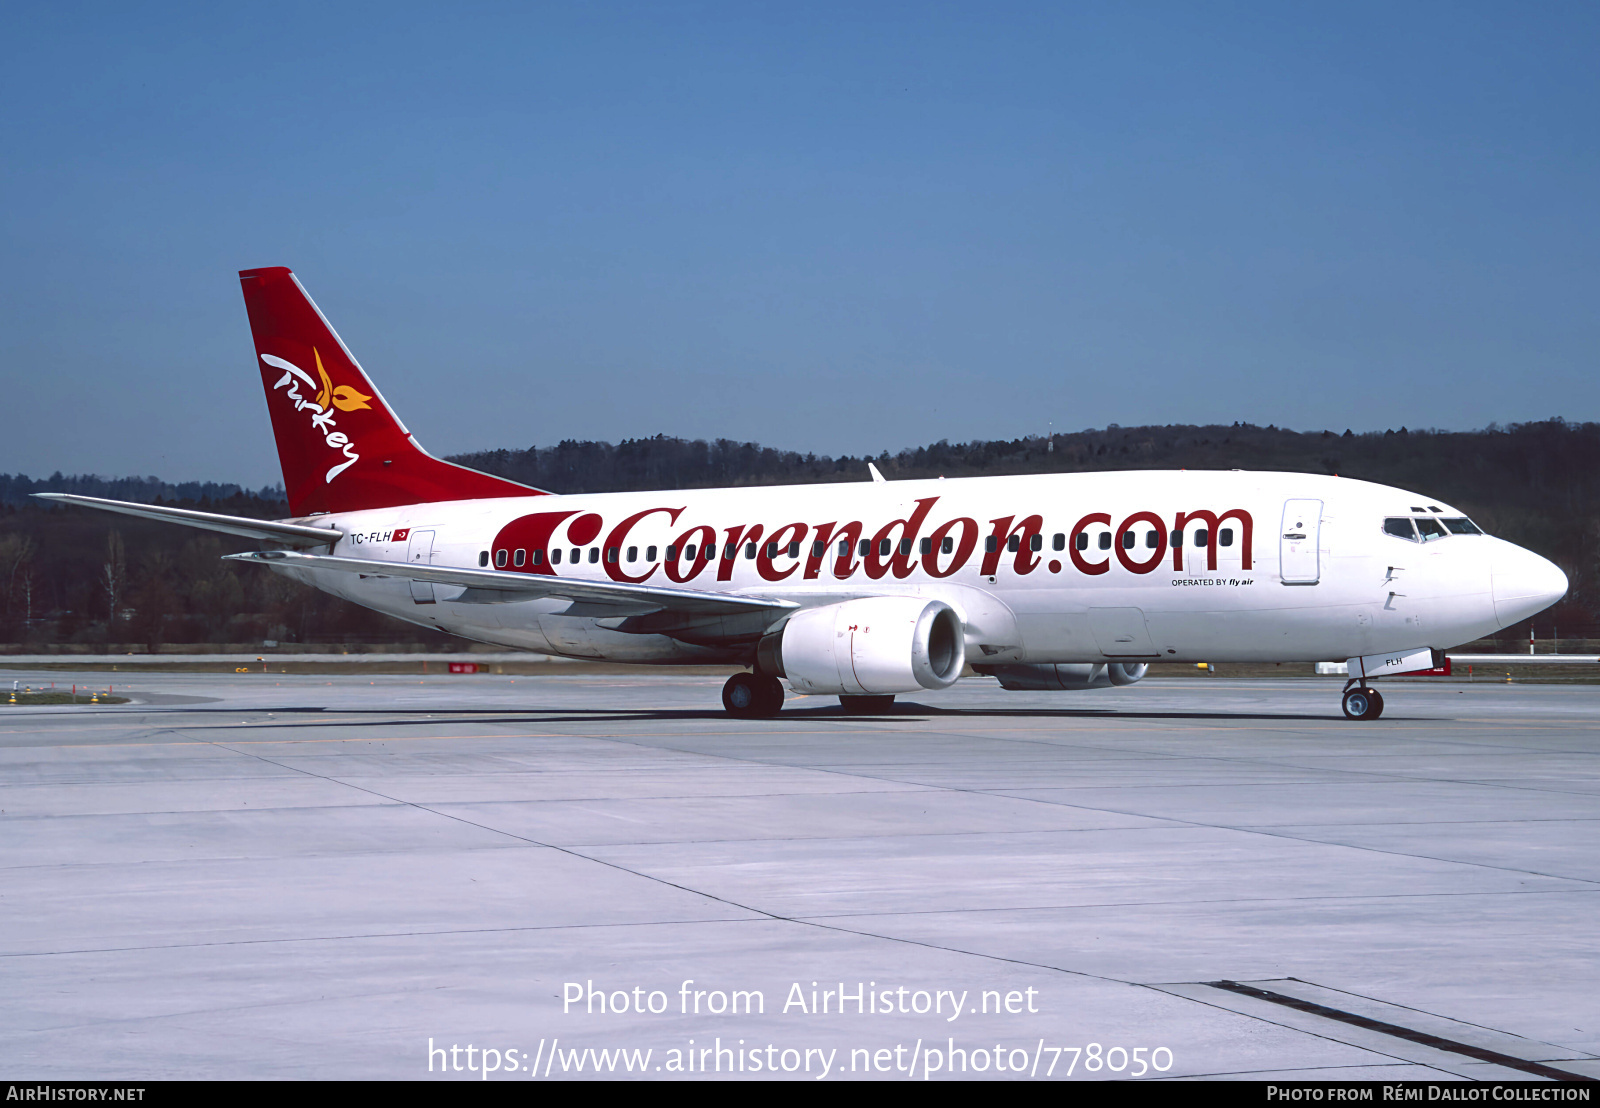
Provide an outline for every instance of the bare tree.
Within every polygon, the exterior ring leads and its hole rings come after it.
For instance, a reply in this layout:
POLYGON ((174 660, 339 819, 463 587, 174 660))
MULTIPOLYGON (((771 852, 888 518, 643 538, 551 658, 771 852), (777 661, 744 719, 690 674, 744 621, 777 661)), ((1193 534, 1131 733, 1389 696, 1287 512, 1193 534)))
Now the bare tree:
POLYGON ((121 614, 120 609, 126 586, 126 565, 123 541, 119 531, 114 529, 109 532, 106 562, 102 565, 102 586, 106 592, 108 603, 108 633, 118 622, 121 614))
POLYGON ((14 533, 0 538, 0 566, 6 573, 5 599, 7 613, 11 611, 15 583, 18 571, 25 564, 29 564, 37 548, 33 538, 29 535, 14 533))

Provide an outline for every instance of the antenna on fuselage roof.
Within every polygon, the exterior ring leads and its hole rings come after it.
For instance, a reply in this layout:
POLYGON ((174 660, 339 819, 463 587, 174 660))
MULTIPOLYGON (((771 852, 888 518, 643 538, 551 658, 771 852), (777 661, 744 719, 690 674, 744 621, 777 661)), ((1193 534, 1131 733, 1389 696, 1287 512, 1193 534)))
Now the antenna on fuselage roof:
POLYGON ((872 461, 868 461, 867 465, 873 482, 878 483, 882 483, 887 481, 872 461))

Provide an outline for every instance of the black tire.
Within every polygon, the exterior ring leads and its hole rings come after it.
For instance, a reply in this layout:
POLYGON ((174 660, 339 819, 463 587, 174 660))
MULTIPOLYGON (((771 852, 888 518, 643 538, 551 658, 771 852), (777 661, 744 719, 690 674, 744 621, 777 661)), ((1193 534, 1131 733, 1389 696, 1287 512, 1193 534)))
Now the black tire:
POLYGON ((778 679, 769 675, 750 673, 740 673, 732 675, 725 684, 722 693, 723 704, 728 713, 737 718, 763 718, 775 715, 780 711, 784 698, 783 686, 778 679))
POLYGON ((1345 693, 1342 702, 1343 712, 1348 719, 1366 721, 1375 720, 1381 715, 1383 704, 1381 695, 1371 688, 1354 688, 1345 693))
POLYGON ((722 691, 722 700, 724 707, 729 714, 737 718, 753 718, 759 714, 763 700, 763 691, 760 677, 754 674, 741 672, 731 676, 725 684, 722 691))
POLYGON ((887 713, 892 711, 895 697, 891 695, 841 695, 839 698, 841 706, 846 713, 866 715, 887 713))
POLYGON ((779 679, 770 675, 756 674, 756 679, 760 693, 759 711, 755 714, 762 717, 776 716, 781 710, 785 697, 783 685, 779 679))

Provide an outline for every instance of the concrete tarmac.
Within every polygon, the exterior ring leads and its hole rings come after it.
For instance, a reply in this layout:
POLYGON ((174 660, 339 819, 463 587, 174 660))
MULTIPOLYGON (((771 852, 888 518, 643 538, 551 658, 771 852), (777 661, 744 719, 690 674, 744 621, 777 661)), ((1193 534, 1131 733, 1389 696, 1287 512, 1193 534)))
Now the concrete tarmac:
MULTIPOLYGON (((394 678, 140 673, 116 689, 136 702, 113 708, 0 708, 0 1072, 10 1079, 343 1078, 550 1080, 583 1076, 942 1079, 1197 1078, 1521 1079, 1600 1072, 1600 689, 1580 686, 1394 684, 1377 723, 1344 721, 1336 681, 1159 680, 1090 693, 1007 693, 985 679, 900 704, 892 716, 846 717, 829 698, 792 697, 776 720, 732 721, 720 712, 718 679, 685 675, 394 678)), ((10 673, 24 684, 71 683, 73 675, 10 673)))

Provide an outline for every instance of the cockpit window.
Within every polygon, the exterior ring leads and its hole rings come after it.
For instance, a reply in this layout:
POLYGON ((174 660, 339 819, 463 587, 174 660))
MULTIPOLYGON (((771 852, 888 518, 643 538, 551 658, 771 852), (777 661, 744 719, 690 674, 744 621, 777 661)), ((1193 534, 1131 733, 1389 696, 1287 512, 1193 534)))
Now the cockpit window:
POLYGON ((1437 519, 1429 517, 1415 519, 1415 523, 1424 543, 1448 537, 1448 532, 1437 519))
POLYGON ((1465 517, 1445 517, 1441 521, 1452 534, 1461 534, 1480 535, 1484 533, 1475 524, 1465 517))
POLYGON ((1385 519, 1383 526, 1384 532, 1392 536, 1412 541, 1418 541, 1410 517, 1392 517, 1385 519))

